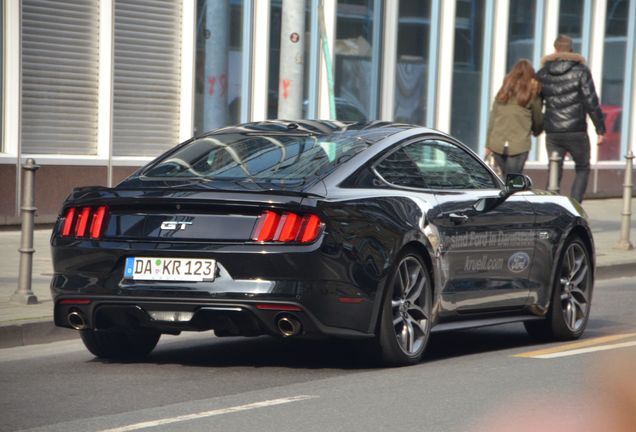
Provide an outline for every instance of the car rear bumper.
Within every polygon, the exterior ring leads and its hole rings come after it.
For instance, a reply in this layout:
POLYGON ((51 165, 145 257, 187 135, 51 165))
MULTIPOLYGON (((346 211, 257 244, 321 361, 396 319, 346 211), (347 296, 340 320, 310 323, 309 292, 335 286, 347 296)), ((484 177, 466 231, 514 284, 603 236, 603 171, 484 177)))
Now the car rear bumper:
POLYGON ((280 336, 288 336, 280 324, 282 318, 299 324, 299 330, 290 336, 310 338, 329 336, 351 338, 369 338, 374 334, 351 328, 329 326, 320 321, 311 310, 304 305, 294 302, 255 300, 216 300, 188 298, 132 297, 63 295, 56 298, 54 310, 54 321, 57 326, 80 329, 103 329, 117 327, 154 329, 164 333, 177 333, 183 331, 197 331, 214 330, 220 336, 253 336, 265 334, 280 336))

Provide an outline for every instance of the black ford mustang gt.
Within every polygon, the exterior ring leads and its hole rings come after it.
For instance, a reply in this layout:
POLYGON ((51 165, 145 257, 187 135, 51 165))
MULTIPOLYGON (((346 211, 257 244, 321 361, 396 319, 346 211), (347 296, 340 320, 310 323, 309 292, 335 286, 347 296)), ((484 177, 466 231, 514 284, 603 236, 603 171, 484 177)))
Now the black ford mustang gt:
POLYGON ((387 365, 418 362, 433 331, 522 321, 531 336, 568 340, 582 335, 589 316, 594 276, 593 238, 580 205, 568 198, 533 190, 527 176, 510 175, 505 185, 475 154, 451 137, 429 129, 390 123, 350 123, 319 121, 269 121, 224 128, 190 140, 165 153, 113 188, 89 187, 76 189, 65 201, 52 235, 54 316, 56 325, 78 329, 88 350, 102 358, 140 357, 153 350, 161 334, 214 329, 217 336, 270 334, 290 338, 333 337, 375 339, 381 357, 387 365))

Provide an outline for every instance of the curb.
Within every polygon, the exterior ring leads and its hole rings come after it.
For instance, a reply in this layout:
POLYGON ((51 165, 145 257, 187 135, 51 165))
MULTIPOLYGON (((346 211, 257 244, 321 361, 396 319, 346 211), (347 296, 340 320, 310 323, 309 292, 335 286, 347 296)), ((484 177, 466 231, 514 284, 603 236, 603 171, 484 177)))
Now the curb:
POLYGON ((601 266, 596 266, 596 272, 595 276, 597 280, 602 279, 608 279, 628 277, 632 277, 636 276, 636 261, 631 263, 613 264, 609 265, 601 266))
POLYGON ((5 325, 0 325, 0 349, 21 346, 47 343, 51 342, 78 338, 78 332, 67 328, 56 327, 52 321, 36 321, 5 325))
MULTIPOLYGON (((47 343, 66 340, 78 339, 79 335, 77 331, 65 328, 55 326, 52 320, 40 320, 7 325, 0 324, 0 349, 21 346, 47 343)), ((596 267, 596 280, 627 277, 632 277, 636 276, 636 263, 623 263, 596 267)))

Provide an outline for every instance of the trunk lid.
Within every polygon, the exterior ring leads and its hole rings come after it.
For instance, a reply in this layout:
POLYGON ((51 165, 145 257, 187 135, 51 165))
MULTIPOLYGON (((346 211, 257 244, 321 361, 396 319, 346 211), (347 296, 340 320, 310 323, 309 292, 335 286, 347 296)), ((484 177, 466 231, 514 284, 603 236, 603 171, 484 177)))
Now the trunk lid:
POLYGON ((57 232, 62 225, 68 208, 73 207, 78 208, 108 206, 108 216, 99 240, 162 240, 196 242, 249 242, 259 216, 266 210, 276 210, 282 212, 308 213, 314 208, 317 195, 300 191, 222 191, 199 187, 178 188, 174 187, 133 189, 111 188, 77 188, 69 197, 65 203, 57 232))

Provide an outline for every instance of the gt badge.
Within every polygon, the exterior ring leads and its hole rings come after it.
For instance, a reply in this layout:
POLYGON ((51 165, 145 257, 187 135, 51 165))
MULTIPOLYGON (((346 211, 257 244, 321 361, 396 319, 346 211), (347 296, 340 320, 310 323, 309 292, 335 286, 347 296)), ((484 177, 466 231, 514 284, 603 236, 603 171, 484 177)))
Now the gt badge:
POLYGON ((519 273, 524 271, 528 267, 530 260, 529 255, 524 252, 517 252, 509 257, 507 265, 509 270, 514 273, 519 273))
POLYGON ((160 228, 163 230, 185 230, 188 225, 192 225, 192 222, 186 221, 164 221, 163 223, 162 221, 160 228))

